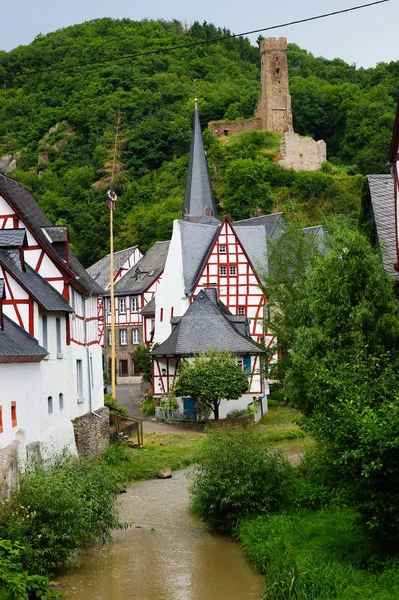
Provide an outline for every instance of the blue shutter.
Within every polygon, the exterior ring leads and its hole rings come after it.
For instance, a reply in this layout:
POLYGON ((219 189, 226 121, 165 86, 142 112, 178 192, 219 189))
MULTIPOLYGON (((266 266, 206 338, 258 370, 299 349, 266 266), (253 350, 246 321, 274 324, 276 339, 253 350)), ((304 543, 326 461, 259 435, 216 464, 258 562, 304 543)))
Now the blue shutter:
POLYGON ((243 357, 243 369, 247 376, 250 376, 251 374, 251 356, 247 355, 243 357))

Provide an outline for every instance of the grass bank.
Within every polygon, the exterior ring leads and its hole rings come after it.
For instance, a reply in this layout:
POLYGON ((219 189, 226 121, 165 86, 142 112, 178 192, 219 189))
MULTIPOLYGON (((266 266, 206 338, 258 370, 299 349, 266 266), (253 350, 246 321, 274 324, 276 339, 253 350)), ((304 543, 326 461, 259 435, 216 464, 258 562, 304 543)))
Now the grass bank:
POLYGON ((297 410, 280 402, 273 400, 269 400, 269 409, 256 426, 256 428, 260 433, 265 441, 270 443, 287 440, 304 439, 305 435, 299 426, 298 421, 301 415, 297 410))
POLYGON ((204 436, 196 434, 155 434, 147 434, 144 440, 144 446, 139 449, 132 448, 119 444, 110 446, 104 460, 112 469, 116 469, 122 481, 126 483, 154 478, 159 470, 169 467, 173 470, 182 469, 195 462, 197 453, 203 442, 204 436))
POLYGON ((397 600, 399 596, 399 558, 390 557, 389 560, 373 554, 373 546, 357 525, 355 512, 347 508, 335 508, 331 507, 323 510, 288 512, 241 521, 236 531, 236 537, 241 543, 248 559, 259 572, 266 574, 264 600, 331 600, 336 598, 340 600, 397 600))

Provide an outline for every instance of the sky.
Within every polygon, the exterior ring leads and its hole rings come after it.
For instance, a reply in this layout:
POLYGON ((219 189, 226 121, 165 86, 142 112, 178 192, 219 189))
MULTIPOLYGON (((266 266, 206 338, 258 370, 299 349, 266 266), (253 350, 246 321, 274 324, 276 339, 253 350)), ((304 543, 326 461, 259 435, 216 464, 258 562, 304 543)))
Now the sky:
MULTIPOLYGON (((15 5, 9 4, 8 11, 1 11, 1 26, 0 49, 8 51, 20 45, 27 45, 39 34, 45 34, 64 27, 101 17, 128 18, 133 20, 150 19, 178 20, 190 26, 194 21, 206 21, 222 28, 226 28, 235 33, 241 33, 367 3, 371 0, 240 0, 199 0, 192 2, 185 0, 87 0, 19 0, 15 5)), ((399 0, 390 0, 385 3, 349 13, 311 22, 278 29, 264 34, 265 37, 284 37, 315 55, 331 59, 338 57, 358 66, 371 67, 380 62, 399 61, 399 45, 397 41, 397 31, 399 23, 399 0)), ((254 43, 257 36, 251 36, 250 40, 254 43)))

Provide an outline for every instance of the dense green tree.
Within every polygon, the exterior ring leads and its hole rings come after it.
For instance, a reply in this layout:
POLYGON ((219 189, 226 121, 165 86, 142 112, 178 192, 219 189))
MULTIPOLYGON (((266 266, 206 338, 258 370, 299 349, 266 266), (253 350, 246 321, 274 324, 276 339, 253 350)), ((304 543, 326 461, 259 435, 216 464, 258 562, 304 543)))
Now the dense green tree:
POLYGON ((229 353, 211 349, 197 356, 192 362, 186 362, 181 366, 173 391, 178 396, 190 396, 199 404, 213 411, 215 420, 219 418, 219 408, 221 400, 238 400, 248 387, 248 377, 237 363, 237 358, 229 353))
POLYGON ((324 447, 336 479, 344 486, 368 528, 378 536, 392 540, 397 539, 399 528, 399 513, 396 500, 399 489, 399 400, 398 393, 399 383, 397 350, 399 339, 399 316, 391 279, 384 272, 379 254, 375 252, 362 235, 353 229, 344 221, 334 225, 330 230, 328 241, 329 252, 316 256, 299 285, 292 325, 290 363, 283 379, 287 397, 305 414, 304 425, 324 447))

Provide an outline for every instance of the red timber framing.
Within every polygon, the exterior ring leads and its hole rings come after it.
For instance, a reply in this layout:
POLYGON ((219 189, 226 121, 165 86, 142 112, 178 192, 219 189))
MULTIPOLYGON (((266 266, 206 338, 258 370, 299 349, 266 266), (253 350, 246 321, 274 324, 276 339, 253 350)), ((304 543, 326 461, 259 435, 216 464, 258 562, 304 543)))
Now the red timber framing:
POLYGON ((176 377, 177 370, 180 363, 180 358, 174 357, 155 357, 152 362, 152 391, 154 396, 158 396, 162 394, 168 394, 173 387, 176 377), (164 370, 165 374, 162 374, 164 370))
POLYGON ((204 267, 197 280, 191 302, 195 299, 201 289, 205 288, 214 287, 218 289, 218 294, 220 299, 234 315, 245 314, 250 320, 250 335, 257 343, 263 343, 264 338, 269 346, 274 340, 274 335, 263 331, 263 316, 266 299, 264 293, 260 287, 261 283, 253 267, 250 259, 228 219, 225 218, 209 252, 204 267))
POLYGON ((105 319, 104 304, 104 300, 102 297, 98 297, 97 304, 98 331, 98 338, 99 344, 103 347, 105 342, 104 337, 104 327, 105 319))
POLYGON ((12 281, 14 281, 12 276, 3 265, 0 265, 4 282, 6 293, 6 298, 3 302, 3 306, 12 306, 19 326, 33 336, 35 335, 34 328, 34 303, 29 291, 20 282, 16 282, 19 287, 25 291, 27 297, 21 298, 16 297, 12 288, 12 281), (22 307, 27 307, 27 320, 22 317, 26 312, 22 307))
POLYGON ((394 265, 395 270, 399 272, 399 198, 399 104, 398 104, 391 145, 389 161, 393 171, 394 183, 394 206, 395 222, 396 244, 396 249, 397 259, 394 265))
POLYGON ((0 229, 10 228, 19 229, 22 222, 23 228, 27 230, 35 241, 35 244, 29 243, 28 247, 24 249, 24 254, 25 258, 33 251, 39 251, 39 255, 34 265, 27 261, 42 277, 57 289, 54 283, 59 282, 63 282, 63 290, 62 294, 69 300, 67 293, 68 283, 74 279, 74 275, 62 264, 61 260, 50 253, 37 239, 34 232, 24 220, 22 216, 15 209, 12 202, 9 200, 4 192, 0 192, 0 199, 4 199, 10 208, 10 213, 0 215, 0 229), (45 256, 47 256, 59 273, 55 276, 45 276, 40 270, 45 256))

